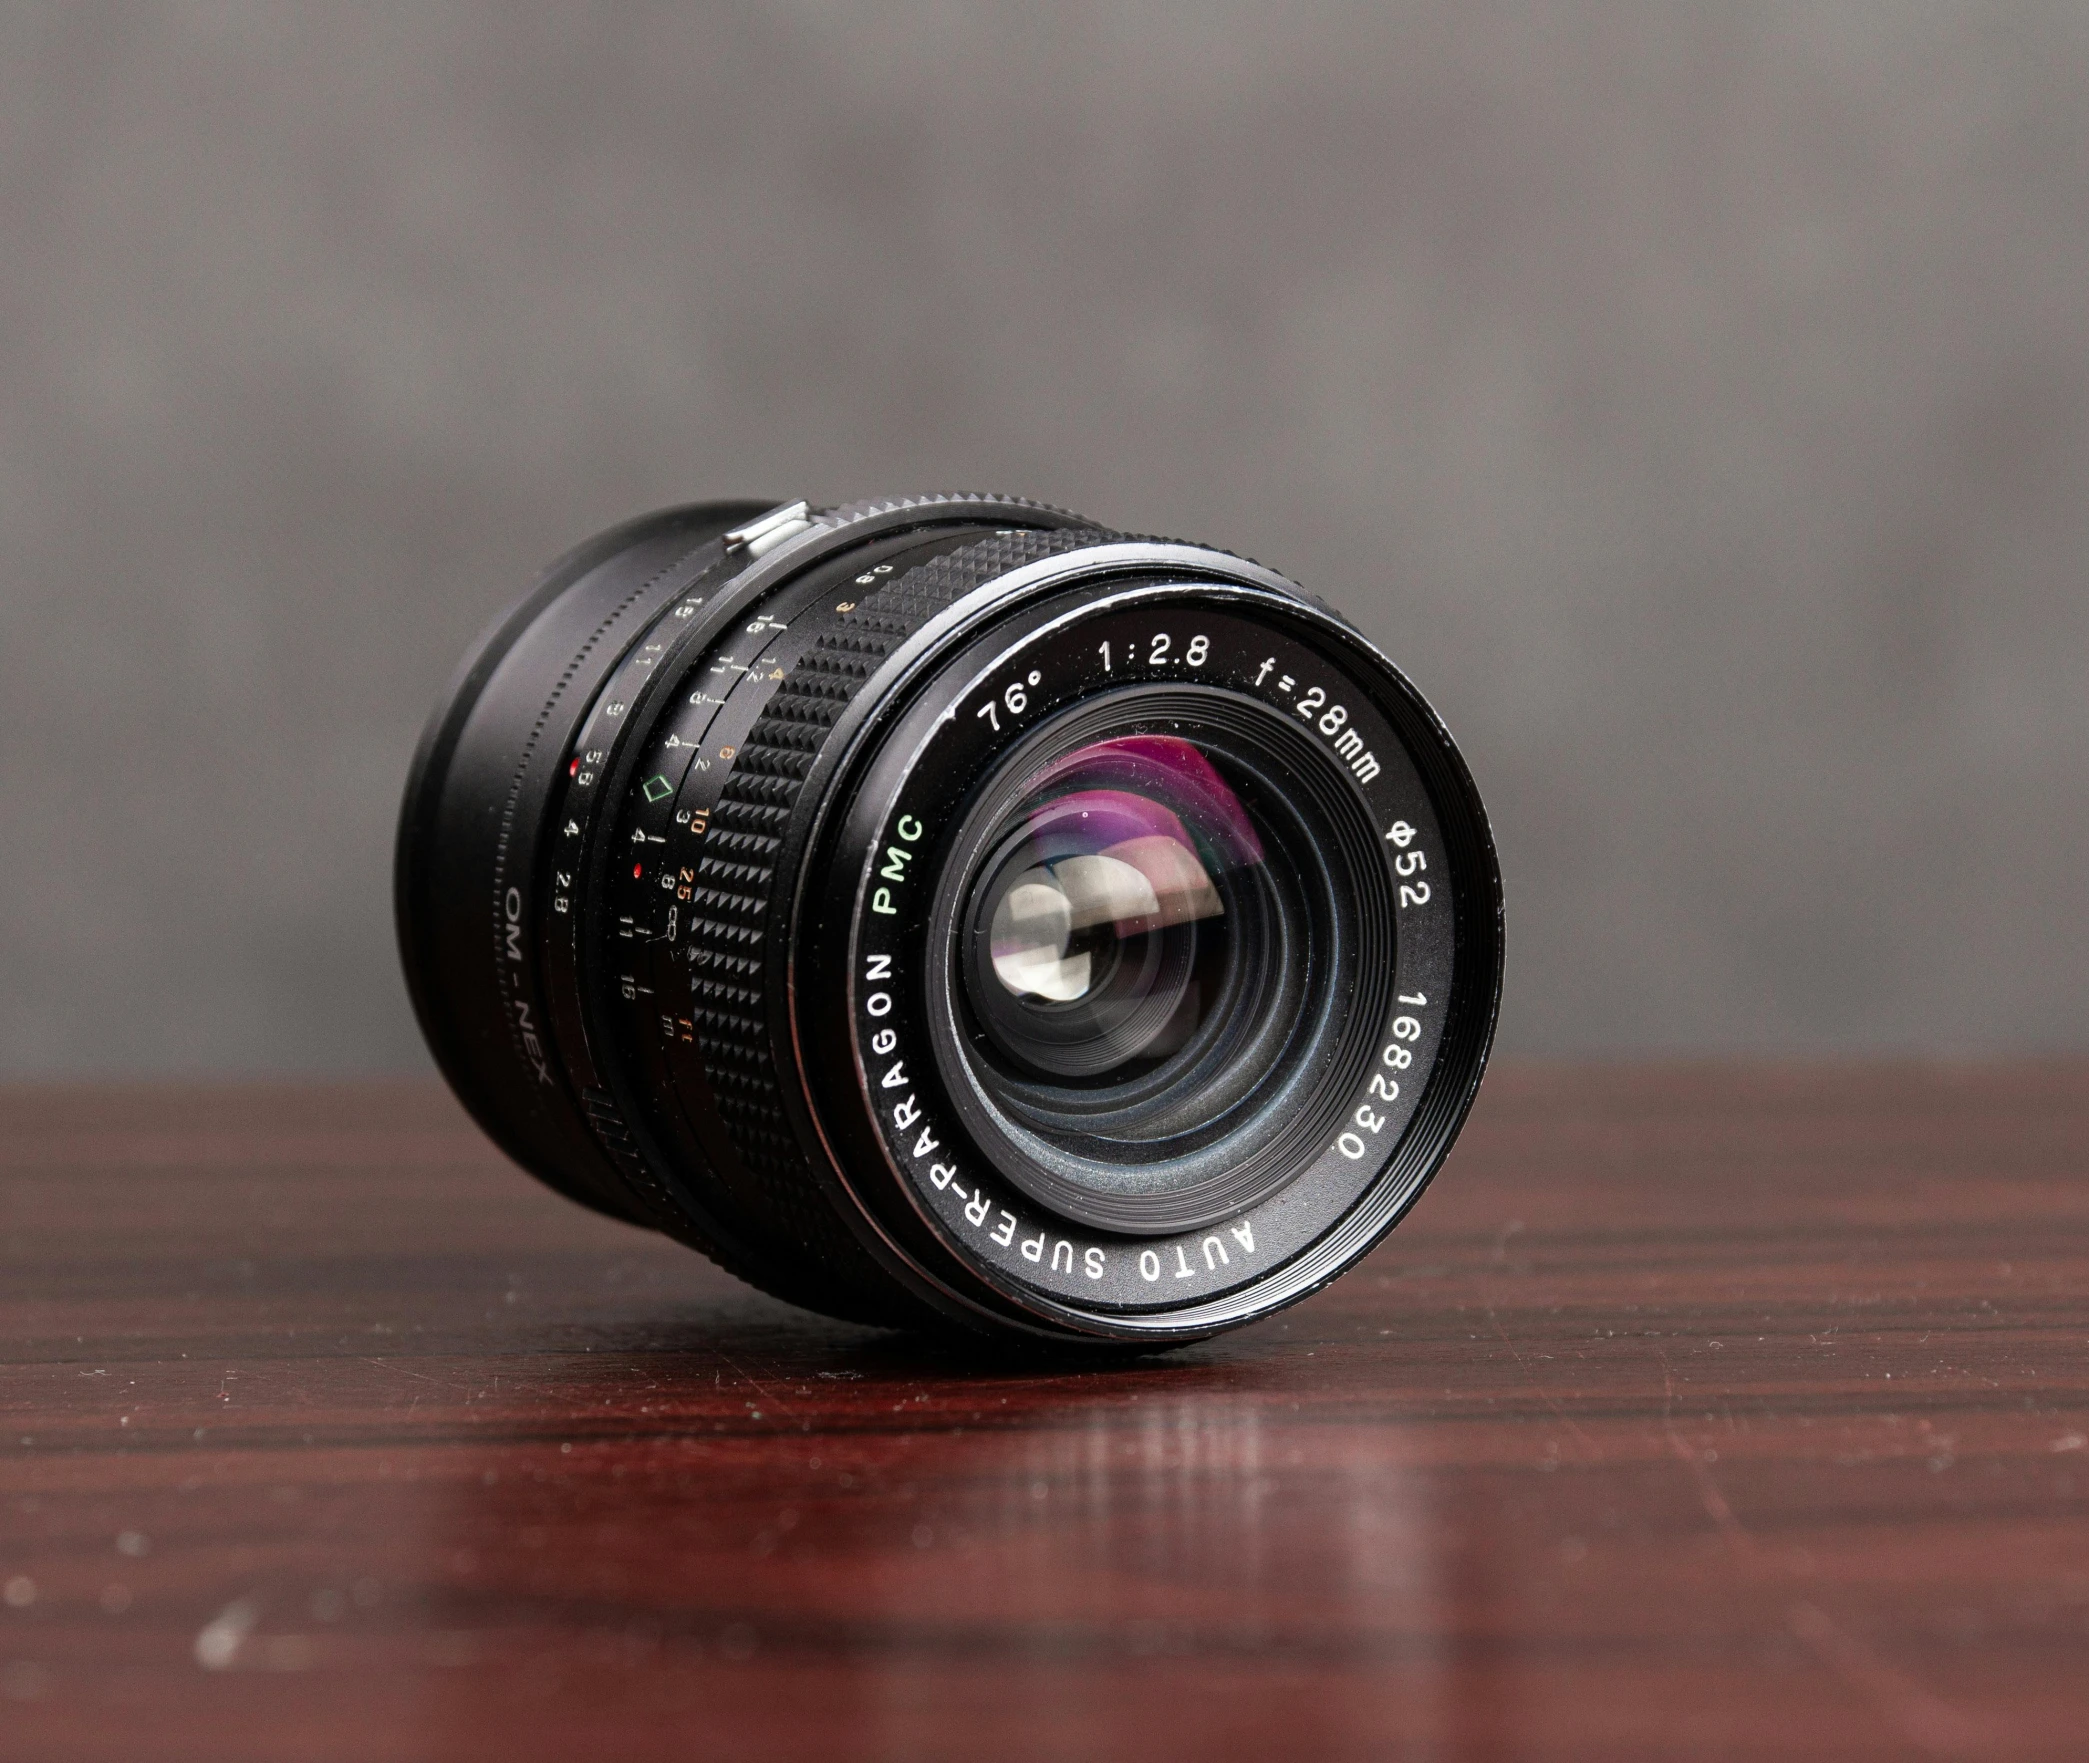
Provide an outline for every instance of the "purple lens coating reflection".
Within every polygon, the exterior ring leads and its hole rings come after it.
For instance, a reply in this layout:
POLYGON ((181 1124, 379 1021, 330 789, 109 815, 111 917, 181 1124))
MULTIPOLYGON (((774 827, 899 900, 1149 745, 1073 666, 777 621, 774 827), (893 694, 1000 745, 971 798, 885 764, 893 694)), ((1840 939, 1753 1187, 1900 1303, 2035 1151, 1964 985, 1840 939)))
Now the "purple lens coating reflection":
POLYGON ((1237 797, 1204 755, 1187 740, 1144 734, 1094 743, 1061 758, 1029 780, 1025 793, 1033 797, 1068 783, 1079 786, 1036 803, 1028 815, 1028 833, 1041 861, 1015 875, 996 904, 990 930, 992 967, 1003 988, 1017 997, 1062 1004, 1085 998, 1106 972, 1096 935, 1121 941, 1224 915, 1224 907, 1205 860, 1208 851, 1221 868, 1261 863, 1262 843, 1237 797))

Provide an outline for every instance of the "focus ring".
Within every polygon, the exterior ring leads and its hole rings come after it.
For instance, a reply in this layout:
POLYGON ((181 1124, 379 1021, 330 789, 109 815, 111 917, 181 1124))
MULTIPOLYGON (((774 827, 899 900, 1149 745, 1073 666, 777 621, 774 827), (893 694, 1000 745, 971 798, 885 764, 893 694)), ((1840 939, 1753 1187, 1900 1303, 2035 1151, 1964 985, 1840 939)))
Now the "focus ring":
POLYGON ((781 893, 775 867, 806 780, 842 714, 888 657, 933 617, 984 583, 1045 557, 1114 541, 1120 536, 1099 529, 1009 532, 939 556, 896 578, 839 616, 783 681, 741 747, 707 833, 692 906, 692 1018, 721 1119, 755 1183, 749 1198, 767 1228, 819 1258, 853 1285, 865 1254, 841 1220, 815 1198, 819 1190, 783 1102, 786 1074, 779 1070, 765 1007, 772 983, 771 909, 781 893))

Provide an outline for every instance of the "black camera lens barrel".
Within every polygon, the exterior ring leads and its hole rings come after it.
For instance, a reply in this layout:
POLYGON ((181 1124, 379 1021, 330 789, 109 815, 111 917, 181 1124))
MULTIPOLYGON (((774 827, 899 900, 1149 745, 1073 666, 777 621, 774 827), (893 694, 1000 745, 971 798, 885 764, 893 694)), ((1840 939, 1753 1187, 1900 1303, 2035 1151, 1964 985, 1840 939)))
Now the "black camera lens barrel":
POLYGON ((1400 674, 1345 623, 1280 576, 1218 550, 1123 535, 1023 499, 942 495, 814 510, 803 504, 700 504, 635 520, 569 553, 469 657, 420 743, 402 812, 395 888, 401 948, 418 1019, 452 1088, 507 1154, 570 1198, 676 1236, 778 1297, 856 1320, 1079 1342, 1157 1344, 1209 1335, 1301 1297, 1360 1257, 1411 1203, 1445 1156, 1476 1090, 1494 1026, 1501 974, 1500 880, 1479 796, 1443 725, 1400 674))

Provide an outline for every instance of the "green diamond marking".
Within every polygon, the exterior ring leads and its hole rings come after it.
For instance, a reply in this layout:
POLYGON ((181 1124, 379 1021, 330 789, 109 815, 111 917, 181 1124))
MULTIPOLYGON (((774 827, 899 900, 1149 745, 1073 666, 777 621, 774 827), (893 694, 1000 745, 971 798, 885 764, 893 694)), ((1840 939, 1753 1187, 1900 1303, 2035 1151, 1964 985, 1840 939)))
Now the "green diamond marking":
POLYGON ((658 802, 673 792, 673 787, 664 776, 657 774, 645 781, 642 786, 643 794, 649 802, 658 802))

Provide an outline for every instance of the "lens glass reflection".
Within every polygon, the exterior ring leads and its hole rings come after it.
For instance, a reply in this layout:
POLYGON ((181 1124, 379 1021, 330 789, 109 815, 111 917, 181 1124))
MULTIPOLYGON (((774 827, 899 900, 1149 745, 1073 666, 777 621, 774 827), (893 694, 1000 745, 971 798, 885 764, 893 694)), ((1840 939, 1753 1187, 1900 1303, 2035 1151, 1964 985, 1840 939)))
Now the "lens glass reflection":
POLYGON ((1310 1084, 1337 1011, 1325 984, 1344 942, 1321 847, 1260 757, 1232 743, 1141 731, 1090 741, 1005 784, 957 919, 964 1066, 1012 1169, 1043 1170, 1067 1189, 1149 1200, 1223 1185, 1251 1170, 1310 1084))
POLYGON ((1194 1037, 1223 986, 1234 940, 1225 896, 1239 881, 1232 872, 1262 864, 1262 844, 1237 794, 1193 742, 1145 734, 1092 743, 1055 762, 1027 784, 1024 803, 978 893, 975 926, 993 982, 982 1002, 988 1034, 1018 1065, 1036 1073, 1089 1082, 1123 1076, 1179 1051, 1194 1037))

